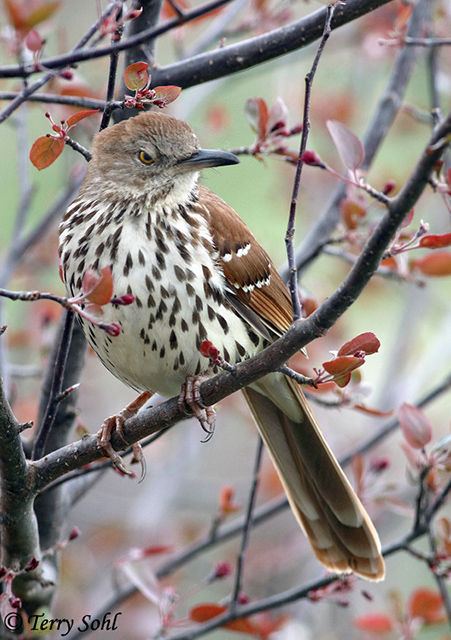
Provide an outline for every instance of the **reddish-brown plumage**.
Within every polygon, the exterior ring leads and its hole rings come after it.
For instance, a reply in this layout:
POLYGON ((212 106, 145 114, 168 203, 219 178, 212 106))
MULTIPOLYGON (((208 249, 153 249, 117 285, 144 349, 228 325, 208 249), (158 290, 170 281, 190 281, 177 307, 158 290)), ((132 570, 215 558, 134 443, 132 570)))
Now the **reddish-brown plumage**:
POLYGON ((199 186, 200 197, 198 203, 199 209, 206 217, 216 246, 222 259, 229 255, 231 260, 223 261, 222 266, 226 279, 232 286, 237 299, 244 305, 257 313, 263 323, 277 335, 285 333, 292 324, 292 304, 287 289, 268 255, 235 211, 220 198, 205 187, 199 186))

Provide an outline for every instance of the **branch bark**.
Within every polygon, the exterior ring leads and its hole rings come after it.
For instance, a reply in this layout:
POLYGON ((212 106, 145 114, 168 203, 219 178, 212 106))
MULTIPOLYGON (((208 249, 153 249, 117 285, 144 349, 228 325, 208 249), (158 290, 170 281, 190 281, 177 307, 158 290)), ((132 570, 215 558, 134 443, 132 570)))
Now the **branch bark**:
MULTIPOLYGON (((323 7, 308 16, 283 27, 271 31, 259 36, 209 52, 155 70, 152 77, 152 86, 171 84, 186 88, 242 71, 302 48, 321 38, 327 14, 327 7, 323 7)), ((336 5, 331 27, 334 30, 386 4, 392 0, 347 0, 346 3, 336 5)))
MULTIPOLYGON (((14 571, 21 571, 33 557, 40 559, 40 554, 37 521, 33 509, 34 494, 30 490, 29 477, 27 471, 27 464, 21 442, 20 433, 20 426, 11 409, 5 395, 2 381, 0 377, 0 440, 2 444, 0 448, 0 478, 1 490, 0 503, 1 519, 0 523, 1 537, 1 559, 3 565, 14 571)), ((14 581, 14 594, 27 603, 26 610, 30 614, 38 607, 48 603, 48 591, 43 586, 43 571, 41 565, 35 570, 19 575, 14 581)))

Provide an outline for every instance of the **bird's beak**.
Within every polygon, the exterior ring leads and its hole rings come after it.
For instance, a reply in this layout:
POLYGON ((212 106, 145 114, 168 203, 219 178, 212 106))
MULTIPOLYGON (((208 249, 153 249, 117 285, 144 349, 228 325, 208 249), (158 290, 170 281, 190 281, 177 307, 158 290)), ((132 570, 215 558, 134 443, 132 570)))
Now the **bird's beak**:
POLYGON ((198 171, 205 168, 227 165, 236 164, 240 162, 238 158, 234 154, 224 151, 216 150, 198 149, 190 157, 179 161, 178 165, 188 171, 198 171))

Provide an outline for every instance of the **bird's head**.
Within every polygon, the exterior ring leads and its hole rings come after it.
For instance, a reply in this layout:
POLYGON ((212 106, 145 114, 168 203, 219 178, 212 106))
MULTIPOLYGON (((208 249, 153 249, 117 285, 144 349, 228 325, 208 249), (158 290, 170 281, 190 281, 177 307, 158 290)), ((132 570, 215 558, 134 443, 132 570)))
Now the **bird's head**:
POLYGON ((152 112, 146 112, 103 130, 95 136, 92 148, 92 158, 88 167, 85 187, 95 189, 100 182, 105 187, 135 193, 136 197, 146 193, 156 197, 174 197, 178 202, 183 201, 182 192, 189 195, 197 182, 200 169, 236 163, 240 161, 233 154, 222 151, 201 149, 198 139, 187 123, 170 116, 152 112))

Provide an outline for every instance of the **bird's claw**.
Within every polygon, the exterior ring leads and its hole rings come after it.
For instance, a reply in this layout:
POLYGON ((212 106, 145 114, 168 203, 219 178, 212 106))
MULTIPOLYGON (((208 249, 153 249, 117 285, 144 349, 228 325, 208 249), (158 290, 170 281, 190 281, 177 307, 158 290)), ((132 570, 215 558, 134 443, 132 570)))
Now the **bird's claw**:
POLYGON ((119 413, 118 415, 107 418, 103 423, 97 434, 97 445, 111 461, 114 467, 121 473, 125 475, 135 475, 126 466, 122 458, 114 449, 111 443, 111 435, 115 429, 127 446, 129 446, 124 437, 122 427, 124 419, 119 413))
POLYGON ((189 376, 183 385, 178 400, 178 405, 181 411, 188 413, 187 406, 199 422, 202 428, 208 434, 201 442, 206 442, 210 440, 214 433, 215 427, 215 411, 213 407, 209 407, 203 404, 200 392, 200 385, 208 376, 189 376))
MULTIPOLYGON (((111 460, 113 465, 120 473, 131 476, 136 475, 125 464, 122 458, 114 449, 111 443, 111 435, 115 429, 127 448, 130 444, 124 435, 123 426, 125 420, 135 415, 139 410, 148 400, 153 394, 149 392, 144 392, 120 412, 117 415, 107 418, 102 425, 97 435, 97 445, 111 460)), ((131 445, 133 454, 132 464, 140 462, 141 468, 141 474, 139 482, 143 480, 146 474, 146 466, 142 448, 138 442, 131 445)))

